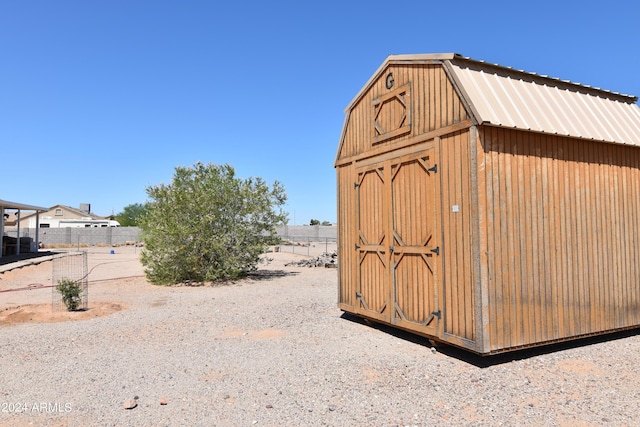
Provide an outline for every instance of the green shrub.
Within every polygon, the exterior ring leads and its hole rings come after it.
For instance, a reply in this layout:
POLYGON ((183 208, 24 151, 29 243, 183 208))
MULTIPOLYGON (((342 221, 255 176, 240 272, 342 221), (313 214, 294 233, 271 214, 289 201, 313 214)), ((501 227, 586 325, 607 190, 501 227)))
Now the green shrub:
POLYGON ((64 278, 58 279, 58 284, 55 289, 62 295, 62 300, 66 307, 68 311, 77 311, 81 301, 81 286, 77 282, 70 279, 64 278))
POLYGON ((243 179, 236 177, 234 169, 229 165, 203 164, 199 162, 190 167, 177 167, 171 184, 161 184, 146 188, 150 200, 146 203, 145 213, 140 219, 145 247, 140 256, 148 279, 155 284, 216 281, 240 278, 256 268, 260 256, 268 245, 277 243, 276 224, 286 222, 286 214, 281 209, 287 199, 284 189, 277 180, 271 187, 260 178, 243 179))

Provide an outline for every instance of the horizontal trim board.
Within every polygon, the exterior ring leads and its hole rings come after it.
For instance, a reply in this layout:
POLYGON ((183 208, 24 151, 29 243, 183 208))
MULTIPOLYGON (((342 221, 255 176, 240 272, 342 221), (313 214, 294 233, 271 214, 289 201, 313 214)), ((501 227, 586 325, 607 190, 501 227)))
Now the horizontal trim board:
POLYGON ((368 158, 391 152, 396 152, 400 149, 414 145, 439 137, 454 133, 471 127, 474 124, 469 120, 464 120, 464 121, 416 136, 407 139, 402 142, 395 145, 380 147, 357 155, 342 159, 336 162, 335 167, 341 166, 348 163, 358 162, 368 158))

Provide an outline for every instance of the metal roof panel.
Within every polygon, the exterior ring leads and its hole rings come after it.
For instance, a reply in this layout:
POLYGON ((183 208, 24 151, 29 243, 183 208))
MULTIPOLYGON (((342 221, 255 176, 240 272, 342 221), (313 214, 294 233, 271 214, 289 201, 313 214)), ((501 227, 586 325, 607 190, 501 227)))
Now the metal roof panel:
POLYGON ((476 121, 498 126, 602 141, 640 146, 640 109, 635 102, 636 98, 529 73, 524 73, 508 68, 457 57, 451 60, 451 70, 469 98, 468 102, 475 106, 478 116, 476 121))

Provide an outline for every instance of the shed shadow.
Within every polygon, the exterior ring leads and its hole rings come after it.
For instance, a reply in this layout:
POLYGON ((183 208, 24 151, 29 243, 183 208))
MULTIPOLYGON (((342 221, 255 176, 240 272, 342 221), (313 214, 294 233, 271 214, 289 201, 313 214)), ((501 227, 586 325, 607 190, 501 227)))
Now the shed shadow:
POLYGON ((609 342, 640 335, 640 328, 629 329, 562 342, 553 343, 496 354, 483 356, 445 343, 436 342, 434 346, 429 338, 406 331, 381 323, 373 321, 345 312, 341 315, 342 319, 369 326, 400 339, 429 348, 435 348, 437 352, 475 366, 479 368, 486 368, 516 361, 582 347, 609 342))
POLYGON ((300 273, 293 271, 277 270, 273 270, 259 269, 261 270, 254 271, 247 274, 246 278, 256 281, 266 281, 286 277, 298 275, 300 273))
POLYGON ((437 349, 442 353, 481 368, 485 368, 515 361, 522 360, 549 354, 618 340, 634 336, 640 335, 640 328, 635 328, 588 337, 573 339, 568 341, 546 344, 535 347, 526 348, 493 355, 483 356, 450 346, 444 346, 437 349))

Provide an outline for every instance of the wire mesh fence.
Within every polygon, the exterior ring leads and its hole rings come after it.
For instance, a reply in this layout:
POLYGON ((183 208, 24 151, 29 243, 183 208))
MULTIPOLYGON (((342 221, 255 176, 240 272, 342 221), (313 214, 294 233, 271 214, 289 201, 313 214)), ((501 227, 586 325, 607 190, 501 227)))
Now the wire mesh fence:
POLYGON ((63 256, 52 259, 52 282, 54 286, 52 288, 52 307, 53 311, 76 310, 86 310, 88 307, 88 263, 87 252, 70 252, 63 256))
POLYGON ((294 253, 309 256, 316 256, 322 253, 330 253, 337 250, 337 238, 329 237, 323 237, 319 238, 312 236, 282 236, 280 244, 276 246, 276 250, 282 252, 294 253))

